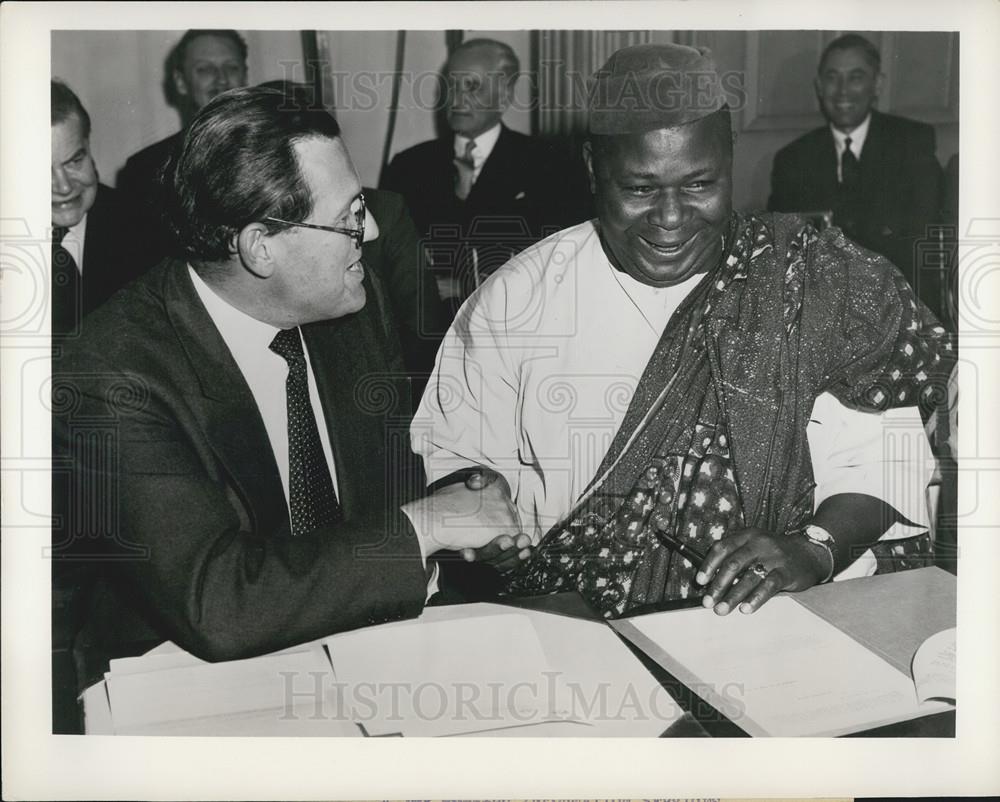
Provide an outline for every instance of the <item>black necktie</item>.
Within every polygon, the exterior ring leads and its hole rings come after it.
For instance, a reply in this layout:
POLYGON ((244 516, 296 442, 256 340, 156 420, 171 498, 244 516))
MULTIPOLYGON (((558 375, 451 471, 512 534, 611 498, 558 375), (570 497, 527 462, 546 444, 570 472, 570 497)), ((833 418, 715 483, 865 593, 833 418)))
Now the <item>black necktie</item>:
POLYGON ((845 139, 845 147, 841 159, 841 183, 844 188, 848 190, 853 190, 857 188, 860 178, 860 166, 857 158, 851 149, 852 139, 849 137, 845 139))
POLYGON ((309 395, 307 366, 298 327, 280 331, 268 347, 287 361, 289 370, 286 382, 288 429, 289 471, 289 503, 293 537, 342 519, 342 511, 333 486, 329 468, 322 447, 309 395))
POLYGON ((61 226, 55 226, 52 233, 52 332, 54 336, 67 335, 76 331, 81 316, 82 302, 82 282, 78 267, 72 256, 62 243, 69 229, 61 226))

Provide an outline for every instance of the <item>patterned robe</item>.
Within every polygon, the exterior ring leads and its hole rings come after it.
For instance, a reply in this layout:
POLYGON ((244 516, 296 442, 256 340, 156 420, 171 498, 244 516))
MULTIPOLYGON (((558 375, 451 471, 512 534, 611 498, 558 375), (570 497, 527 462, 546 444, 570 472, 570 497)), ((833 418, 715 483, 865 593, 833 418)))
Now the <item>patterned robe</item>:
MULTIPOLYGON (((672 316, 636 390, 624 420, 591 485, 575 508, 543 537, 532 558, 514 575, 509 589, 516 594, 577 590, 608 618, 639 606, 701 593, 693 578, 697 567, 663 544, 658 533, 668 533, 701 551, 728 534, 751 525, 783 533, 803 523, 812 512, 814 483, 805 429, 815 398, 826 390, 848 406, 876 410, 938 399, 953 360, 954 343, 889 262, 847 241, 836 228, 820 233, 793 216, 733 216, 724 259, 707 273, 672 316)), ((874 547, 881 571, 922 562, 929 553, 927 537, 909 543, 891 542, 874 547)))

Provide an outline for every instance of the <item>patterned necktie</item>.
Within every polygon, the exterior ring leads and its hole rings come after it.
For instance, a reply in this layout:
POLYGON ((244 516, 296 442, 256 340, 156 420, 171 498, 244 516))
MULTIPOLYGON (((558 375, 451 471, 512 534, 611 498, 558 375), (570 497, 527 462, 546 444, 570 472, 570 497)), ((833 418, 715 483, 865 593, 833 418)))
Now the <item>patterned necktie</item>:
POLYGON ((469 140, 466 145, 464 156, 460 157, 455 157, 454 162, 456 168, 455 185, 455 195, 462 201, 466 200, 471 192, 474 181, 474 175, 475 167, 473 155, 476 145, 474 140, 469 140))
POLYGON ((850 190, 856 189, 860 180, 860 166, 857 158, 851 149, 852 140, 849 136, 845 140, 845 147, 841 159, 841 183, 844 188, 850 190))
POLYGON ((304 534, 322 526, 337 522, 342 518, 342 511, 334 489, 329 468, 322 447, 317 426, 309 396, 308 373, 299 328, 279 331, 268 348, 286 360, 289 369, 286 382, 288 429, 289 473, 289 504, 293 536, 304 534))
POLYGON ((70 334, 75 331, 82 316, 82 282, 78 267, 72 256, 62 243, 69 230, 62 226, 55 226, 52 232, 52 335, 57 336, 70 334))

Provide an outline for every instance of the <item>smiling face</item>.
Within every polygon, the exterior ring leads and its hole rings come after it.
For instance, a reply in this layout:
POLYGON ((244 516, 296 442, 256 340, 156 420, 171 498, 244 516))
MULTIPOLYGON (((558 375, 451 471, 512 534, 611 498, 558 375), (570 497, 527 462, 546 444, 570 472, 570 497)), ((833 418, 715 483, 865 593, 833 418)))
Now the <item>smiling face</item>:
POLYGON ((596 153, 588 142, 584 151, 599 218, 603 248, 614 266, 646 285, 661 287, 675 285, 714 266, 722 255, 723 239, 732 210, 731 197, 732 148, 727 131, 728 116, 711 115, 690 124, 642 133, 607 137, 596 153))
POLYGON ((88 138, 84 136, 84 126, 78 115, 72 114, 51 127, 52 142, 51 183, 51 224, 68 228, 78 224, 95 202, 98 184, 98 175, 90 150, 88 138))
POLYGON ((447 120, 452 131, 469 138, 475 138, 499 123, 504 113, 511 104, 513 87, 502 70, 500 58, 493 48, 482 46, 457 51, 449 61, 446 70, 448 88, 447 103, 447 120))
POLYGON ((860 48, 831 50, 821 65, 815 86, 824 114, 832 125, 840 131, 849 133, 862 123, 869 113, 881 89, 882 78, 875 66, 860 48))
POLYGON ((195 111, 199 110, 217 95, 228 90, 247 85, 247 68, 235 43, 225 37, 207 34, 193 38, 185 49, 183 60, 173 75, 176 92, 189 100, 195 111))
MULTIPOLYGON (((277 269, 268 282, 271 305, 280 320, 289 326, 336 318, 359 311, 365 305, 364 269, 361 263, 361 251, 350 236, 332 231, 293 227, 274 235, 277 269)), ((360 204, 361 185, 348 153, 340 139, 312 137, 296 142, 294 147, 301 172, 312 194, 314 210, 303 223, 356 229, 355 214, 360 204)), ((368 213, 365 228, 365 242, 378 236, 378 227, 368 213)))

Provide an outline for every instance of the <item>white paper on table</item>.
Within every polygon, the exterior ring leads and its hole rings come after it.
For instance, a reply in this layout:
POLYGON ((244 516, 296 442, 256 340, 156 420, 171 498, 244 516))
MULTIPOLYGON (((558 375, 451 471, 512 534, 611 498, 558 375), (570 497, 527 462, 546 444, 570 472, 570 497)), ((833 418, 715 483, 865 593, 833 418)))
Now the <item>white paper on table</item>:
POLYGON ((321 646, 315 645, 295 651, 287 651, 243 660, 209 663, 182 652, 161 653, 113 662, 106 681, 113 725, 117 734, 237 735, 360 735, 360 731, 333 706, 329 693, 332 678, 329 663, 321 646))
POLYGON ((914 656, 911 669, 918 699, 923 702, 933 699, 956 701, 956 628, 951 628, 935 634, 925 640, 917 650, 914 656))
MULTIPOLYGON (((534 627, 550 670, 555 673, 560 704, 559 713, 565 720, 522 725, 500 722, 498 726, 460 733, 465 736, 513 737, 658 737, 683 715, 683 710, 603 620, 587 620, 544 611, 517 608, 493 603, 426 607, 418 621, 432 623, 474 619, 488 626, 487 617, 517 615, 525 617, 534 627)), ((413 622, 393 622, 380 627, 387 632, 413 622)))
POLYGON ((952 706, 936 702, 919 703, 912 680, 875 654, 789 597, 776 597, 750 616, 737 613, 722 617, 705 608, 672 611, 616 621, 610 623, 686 685, 753 736, 827 736, 840 735, 948 709, 952 706))
POLYGON ((344 695, 344 710, 354 710, 354 718, 369 735, 442 736, 524 727, 558 718, 563 692, 556 672, 552 672, 530 619, 519 612, 478 618, 438 621, 419 620, 385 625, 337 635, 326 640, 338 688, 344 695))

